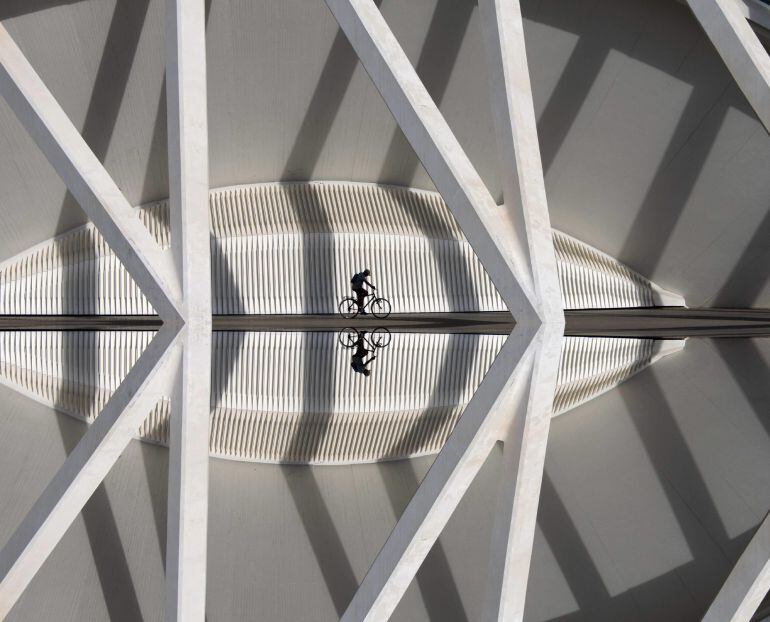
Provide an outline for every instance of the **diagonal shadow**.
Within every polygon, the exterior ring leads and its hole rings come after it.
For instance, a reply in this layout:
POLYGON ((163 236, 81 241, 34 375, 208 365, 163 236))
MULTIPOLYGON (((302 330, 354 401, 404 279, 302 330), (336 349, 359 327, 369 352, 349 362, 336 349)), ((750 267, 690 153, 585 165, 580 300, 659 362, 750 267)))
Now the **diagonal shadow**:
MULTIPOLYGON (((301 181, 312 179, 313 173, 339 110, 358 63, 358 58, 341 29, 336 34, 321 72, 293 146, 285 164, 281 180, 286 181, 301 181)), ((377 0, 376 4, 380 5, 382 0, 377 0)))
MULTIPOLYGON (((160 91, 149 149, 148 158, 142 187, 141 200, 145 202, 167 198, 169 193, 168 166, 168 136, 167 131, 166 78, 164 73, 160 91)), ((205 17, 207 27, 209 20, 212 0, 205 0, 205 17)), ((211 108, 209 108, 209 116, 211 116, 211 108)))
MULTIPOLYGON (((438 0, 431 21, 418 61, 415 68, 429 93, 438 107, 443 99, 476 3, 467 0, 438 0)), ((449 299, 450 311, 479 311, 478 290, 465 262, 461 261, 451 268, 438 259, 437 264, 444 291, 449 299), (453 283, 455 279, 459 282, 468 284, 470 290, 465 300, 454 292, 453 283)), ((404 179, 413 177, 421 163, 407 141, 400 128, 396 126, 379 175, 380 183, 392 177, 394 169, 398 168, 404 179)), ((394 203, 401 211, 401 215, 420 231, 429 242, 433 256, 439 259, 443 240, 455 238, 447 222, 440 222, 436 231, 436 224, 420 217, 401 194, 394 194, 394 203)))
POLYGON ((358 586, 358 582, 342 541, 324 498, 312 467, 284 465, 281 468, 291 495, 296 507, 320 570, 322 574, 337 614, 341 617, 358 586))
MULTIPOLYGON (((476 3, 471 0, 437 0, 435 8, 418 61, 415 66, 416 71, 434 102, 439 106, 445 94, 465 36, 476 3)), ((394 179, 413 179, 420 162, 398 125, 394 130, 378 179, 382 184, 394 179)))
POLYGON ((589 37, 581 36, 572 52, 550 97, 537 123, 537 128, 541 152, 542 164, 544 175, 548 172, 575 122, 580 111, 599 75, 606 61, 610 51, 609 47, 597 46, 589 37))
MULTIPOLYGON (((641 36, 627 37, 622 33, 612 34, 613 42, 596 43, 590 31, 592 27, 587 22, 591 19, 603 0, 594 0, 590 7, 582 10, 586 14, 577 26, 574 17, 564 17, 568 7, 558 6, 555 10, 541 11, 541 2, 522 3, 525 20, 540 23, 576 35, 578 39, 538 121, 538 131, 544 172, 548 172, 565 140, 600 73, 611 51, 615 50, 666 73, 673 73, 669 58, 654 54, 646 54, 636 47, 641 36)), ((754 114, 744 101, 736 101, 731 104, 750 115, 754 114)), ((654 16, 648 14, 645 20, 654 24, 654 16)), ((645 11, 647 7, 637 1, 635 10, 639 10, 641 4, 645 11)), ((698 84, 697 78, 692 84, 696 89, 698 84)))
POLYGON ((168 481, 168 451, 143 441, 139 443, 141 452, 142 464, 150 495, 150 499, 159 550, 164 570, 166 566, 167 515, 168 481))
MULTIPOLYGON (((111 622, 136 622, 144 619, 141 610, 123 545, 109 497, 104 483, 101 483, 83 508, 82 513, 100 585, 111 622)), ((69 454, 79 442, 85 430, 77 430, 63 420, 64 415, 57 415, 57 421, 65 450, 69 454)), ((82 387, 86 403, 90 403, 95 397, 95 390, 93 386, 97 379, 89 379, 89 385, 82 387)), ((95 371, 95 365, 89 368, 95 371)), ((61 404, 56 405, 61 409, 61 404)), ((92 347, 91 351, 97 350, 92 347)))
MULTIPOLYGON (((338 615, 342 616, 358 585, 353 569, 312 469, 303 470, 303 478, 297 477, 296 467, 285 467, 283 471, 291 495, 301 519, 338 615)), ((285 460, 290 463, 295 456, 306 453, 311 462, 317 453, 327 433, 335 403, 334 389, 336 377, 335 361, 336 349, 329 334, 303 333, 302 405, 300 418, 294 435, 289 443, 285 460), (316 425, 317 432, 308 440, 304 433, 309 425, 316 425)), ((331 232, 331 222, 314 189, 309 187, 306 194, 307 202, 302 202, 296 193, 287 193, 288 200, 302 231, 303 244, 302 249, 303 275, 302 289, 303 313, 318 313, 324 297, 324 293, 335 290, 334 258, 335 246, 332 238, 318 238, 316 232, 331 232)))
POLYGON ((770 368, 764 359, 754 339, 716 339, 712 342, 748 401, 757 418, 770 437, 770 384, 768 380, 770 376, 770 368))
MULTIPOLYGON (((446 351, 442 359, 437 383, 433 388, 428 404, 423 414, 415 420, 407 430, 388 447, 386 455, 395 455, 403 452, 403 448, 409 446, 411 440, 425 425, 427 419, 434 415, 434 409, 440 404, 458 404, 463 389, 466 385, 470 364, 478 348, 479 336, 452 334, 449 338, 446 351), (461 352, 459 365, 453 354, 456 350, 461 352), (464 352, 463 345, 468 347, 464 352)), ((465 622, 469 619, 461 598, 445 550, 438 539, 418 571, 416 578, 430 619, 438 621, 450 619, 465 622), (450 611, 452 618, 446 618, 450 611)), ((407 480, 405 488, 402 480, 393 479, 392 466, 387 463, 380 463, 379 469, 395 514, 400 516, 414 493, 407 493, 419 489, 420 481, 411 461, 407 460, 405 468, 399 470, 399 474, 407 480)), ((434 434, 438 432, 439 428, 434 428, 434 434)))
POLYGON ((141 197, 142 201, 160 200, 168 197, 169 180, 168 175, 168 156, 167 149, 168 143, 166 98, 167 92, 165 75, 164 73, 155 118, 143 183, 141 197), (164 196, 157 196, 158 188, 165 188, 164 196))
POLYGON ((585 620, 606 619, 606 609, 609 604, 614 616, 627 616, 630 609, 637 609, 637 605, 631 593, 620 594, 616 599, 612 598, 596 565, 593 560, 568 511, 555 488, 547 472, 544 472, 538 514, 538 524, 582 614, 585 620))
MULTIPOLYGON (((120 0, 115 8, 81 134, 98 158, 103 161, 112 138, 150 0, 120 0)), ((110 618, 114 622, 143 620, 143 618, 112 507, 103 482, 84 507, 82 513, 98 576, 110 618)), ((98 290, 95 249, 91 244, 83 260, 95 266, 84 277, 79 270, 62 270, 62 313, 67 314, 95 314, 98 310, 96 295, 98 290)), ((83 336, 89 343, 87 349, 95 358, 88 363, 88 378, 80 388, 84 393, 84 404, 95 402, 99 371, 98 350, 95 346, 96 337, 93 332, 83 336)), ((64 376, 76 377, 75 369, 67 369, 67 364, 78 360, 83 346, 79 333, 64 332, 62 338, 64 376)), ((70 429, 59 421, 63 444, 69 454, 80 439, 70 429)), ((71 194, 67 193, 62 206, 58 230, 69 222, 65 214, 78 206, 71 194)), ((65 398, 61 394, 57 399, 60 409, 65 398)))
MULTIPOLYGON (((602 601, 597 600, 592 605, 592 611, 597 612, 596 619, 603 620, 618 620, 612 615, 607 615, 608 610, 613 611, 612 607, 631 601, 640 602, 660 599, 660 594, 670 594, 674 585, 681 590, 681 576, 694 575, 698 573, 699 560, 693 560, 641 584, 635 586, 615 596, 611 596, 602 601)), ((548 619, 548 622, 586 622, 595 619, 586 616, 584 610, 580 610, 548 619)), ((751 529, 730 540, 728 544, 732 550, 743 550, 750 540, 756 529, 751 529)), ((693 601, 693 606, 689 611, 690 617, 675 619, 686 620, 699 620, 710 604, 710 601, 693 601)), ((642 613, 642 620, 659 619, 651 617, 642 613)), ((721 583, 715 586, 717 590, 721 583)), ((715 592, 710 596, 716 596, 715 592)))
POLYGON ((85 0, 4 0, 0 6, 0 20, 9 19, 15 17, 29 14, 54 7, 63 6, 82 2, 85 0))
MULTIPOLYGON (((415 576, 429 619, 436 622, 468 622, 469 618, 462 600, 443 545, 438 539, 429 552, 415 576)), ((403 460, 397 465, 387 462, 379 463, 378 468, 394 512, 399 518, 421 483, 411 460, 403 460)))
POLYGON ((664 155, 626 237, 618 258, 641 273, 652 277, 663 256, 664 251, 691 194, 700 176, 730 106, 729 92, 731 87, 729 82, 719 97, 693 130, 690 125, 690 118, 696 114, 702 103, 702 89, 696 84, 691 93, 664 155), (697 142, 700 148, 689 150, 686 161, 680 160, 678 167, 674 165, 678 155, 692 142, 697 142))
POLYGON ((716 307, 729 306, 743 306, 750 307, 756 303, 765 285, 770 277, 770 242, 770 209, 769 209, 745 247, 741 255, 712 302, 712 306, 716 307))
MULTIPOLYGON (((695 562, 702 569, 709 566, 721 568, 735 556, 730 547, 731 541, 698 466, 654 374, 646 372, 621 385, 618 389, 650 460, 695 562), (687 492, 686 498, 682 496, 683 485, 676 482, 683 482, 687 492), (693 521, 700 523, 697 527, 693 521)), ((693 585, 702 581, 702 577, 691 577, 693 585)))
MULTIPOLYGON (((704 165, 710 150, 716 140, 719 128, 730 106, 746 107, 741 103, 723 101, 731 81, 695 130, 690 130, 691 120, 702 106, 702 100, 708 96, 707 89, 696 80, 693 84, 693 89, 664 155, 638 211, 618 258, 642 273, 651 276, 661 260, 664 250, 704 165), (690 155, 685 166, 672 173, 669 167, 677 155, 695 137, 703 146, 690 155), (700 128, 700 135, 694 136, 700 128)), ((615 45, 597 45, 590 36, 576 31, 579 38, 538 122, 538 128, 544 172, 550 169, 592 88, 611 50, 616 49, 635 58, 639 57, 632 41, 617 41, 615 45)), ((530 19, 572 31, 576 30, 560 22, 558 12, 554 15, 535 15, 530 19)), ((657 67, 662 63, 652 56, 644 61, 657 67)))
POLYGON ((557 492, 549 475, 544 471, 538 514, 538 523, 575 598, 581 610, 591 614, 591 604, 597 600, 608 600, 610 594, 590 554, 564 504, 557 492))
MULTIPOLYGON (((104 50, 97 72, 91 97, 82 129, 82 137, 100 161, 104 162, 112 139, 134 61, 143 27, 147 14, 150 0, 118 0, 113 15, 105 43, 104 50)), ((78 203, 68 191, 62 206, 59 227, 66 226, 67 221, 65 214, 79 209, 78 203)))

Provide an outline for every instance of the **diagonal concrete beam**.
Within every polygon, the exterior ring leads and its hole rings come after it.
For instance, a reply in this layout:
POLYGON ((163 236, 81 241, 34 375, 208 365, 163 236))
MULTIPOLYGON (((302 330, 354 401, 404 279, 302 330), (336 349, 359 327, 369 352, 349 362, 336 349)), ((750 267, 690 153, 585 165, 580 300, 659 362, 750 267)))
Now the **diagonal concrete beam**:
POLYGON ((499 353, 465 410, 458 423, 417 490, 363 580, 342 618, 343 622, 388 620, 427 555, 505 428, 510 414, 519 408, 530 374, 538 332, 524 325, 517 325, 499 353))
POLYGON ((374 2, 370 0, 326 0, 328 6, 352 45, 368 74, 448 206, 517 322, 537 322, 536 297, 532 282, 528 254, 510 212, 496 204, 426 89, 374 2))
POLYGON ((726 580, 704 617, 702 622, 749 622, 755 614, 761 603, 770 590, 770 513, 762 522, 726 580))
POLYGON ((770 132, 770 57, 744 16, 745 8, 738 4, 737 0, 687 0, 688 4, 709 38, 765 128, 770 132))
POLYGON ((181 366, 176 379, 172 403, 169 467, 166 574, 166 621, 204 622, 205 616, 207 547, 208 479, 212 316, 211 297, 206 60, 204 0, 168 0, 166 7, 167 83, 168 131, 172 249, 183 290, 184 342, 181 366))
POLYGON ((549 216, 526 51, 522 18, 519 0, 479 0, 481 23, 487 51, 487 65, 504 195, 504 204, 517 235, 517 245, 528 259, 528 266, 533 288, 537 297, 538 311, 542 321, 564 323, 562 301, 552 231, 549 216))
POLYGON ((179 315, 180 287, 173 269, 171 256, 159 247, 102 164, 96 157, 4 27, 0 23, 0 92, 83 209, 140 287, 163 320, 177 321, 179 315))
POLYGON ((0 553, 0 619, 4 619, 17 600, 124 450, 149 412, 168 390, 170 375, 174 370, 178 353, 175 345, 179 335, 175 328, 165 326, 156 335, 75 448, 68 456, 59 470, 0 553))

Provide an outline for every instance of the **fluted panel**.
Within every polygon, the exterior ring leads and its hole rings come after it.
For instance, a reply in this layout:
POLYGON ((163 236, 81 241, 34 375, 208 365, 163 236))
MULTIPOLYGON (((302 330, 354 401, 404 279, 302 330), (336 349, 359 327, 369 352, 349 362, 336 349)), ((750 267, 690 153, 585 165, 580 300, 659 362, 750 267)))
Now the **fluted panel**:
MULTIPOLYGON (((380 292, 391 300, 393 312, 504 311, 504 303, 438 194, 419 190, 353 183, 312 182, 288 184, 263 184, 213 190, 211 198, 213 310, 219 314, 258 314, 335 313, 340 299, 349 294, 351 274, 369 266, 380 292)), ((96 230, 89 225, 38 246, 0 266, 0 314, 148 314, 154 311, 96 230)), ((660 304, 653 284, 610 257, 565 234, 553 232, 564 308, 644 307, 660 304)), ((140 209, 142 219, 162 246, 169 246, 168 203, 160 202, 140 209)))
MULTIPOLYGON (((351 372, 349 350, 342 347, 333 333, 222 333, 214 334, 210 450, 212 455, 249 461, 335 464, 376 461, 438 452, 503 344, 505 335, 393 334, 391 345, 378 351, 369 378, 351 372)), ((0 381, 66 413, 88 421, 95 417, 154 335, 150 332, 71 332, 22 331, 0 333, 0 381)), ((660 343, 653 340, 569 337, 564 340, 553 413, 560 414, 612 388, 654 361, 660 354, 660 343)), ((146 440, 168 444, 169 400, 161 400, 136 434, 146 440)))
POLYGON ((213 379, 213 409, 211 451, 216 455, 264 461, 332 463, 370 461, 430 453, 439 450, 506 338, 494 335, 394 334, 390 345, 377 353, 378 358, 371 364, 372 374, 367 378, 350 370, 350 351, 340 346, 334 333, 221 333, 217 335, 217 372, 213 379))
MULTIPOLYGON (((154 336, 154 332, 136 331, 99 332, 95 331, 9 331, 0 333, 0 381, 60 411, 88 422, 97 416, 154 336)), ((158 403, 138 431, 138 435, 157 442, 166 441, 169 409, 168 399, 163 399, 158 403)))
POLYGON ((565 309, 641 307, 656 306, 656 292, 649 281, 611 257, 563 233, 554 230, 553 235, 563 302, 565 309))
POLYGON ((587 337, 565 337, 563 343, 554 406, 554 415, 561 414, 583 403, 616 386, 651 363, 658 350, 658 342, 650 339, 587 337))

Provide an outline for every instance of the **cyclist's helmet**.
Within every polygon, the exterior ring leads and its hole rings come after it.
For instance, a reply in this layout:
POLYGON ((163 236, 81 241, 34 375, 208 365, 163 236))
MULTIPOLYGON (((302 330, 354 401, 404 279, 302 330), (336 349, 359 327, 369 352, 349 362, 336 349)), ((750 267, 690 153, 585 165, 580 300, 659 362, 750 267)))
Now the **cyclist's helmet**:
POLYGON ((367 369, 364 369, 363 372, 364 376, 368 377, 371 373, 371 371, 367 369))
POLYGON ((370 274, 370 270, 368 268, 363 271, 364 276, 369 276, 370 274))

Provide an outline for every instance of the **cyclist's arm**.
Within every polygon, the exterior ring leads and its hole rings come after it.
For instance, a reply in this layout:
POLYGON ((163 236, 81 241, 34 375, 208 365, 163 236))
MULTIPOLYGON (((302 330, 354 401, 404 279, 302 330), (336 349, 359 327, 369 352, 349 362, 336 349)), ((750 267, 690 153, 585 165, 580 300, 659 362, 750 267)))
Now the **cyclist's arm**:
POLYGON ((376 355, 373 355, 367 360, 363 363, 364 366, 368 365, 370 362, 377 358, 376 355))
POLYGON ((363 281, 373 289, 376 290, 377 288, 371 283, 367 280, 363 281))

